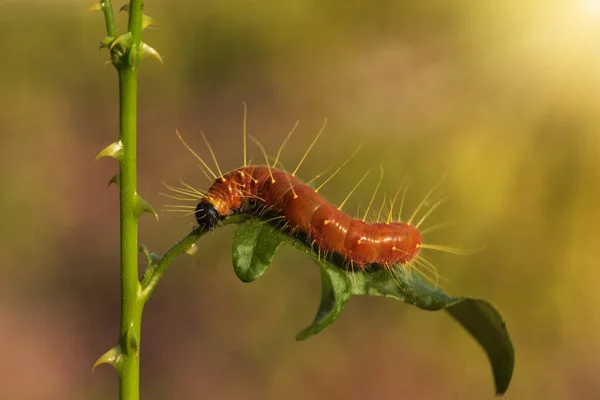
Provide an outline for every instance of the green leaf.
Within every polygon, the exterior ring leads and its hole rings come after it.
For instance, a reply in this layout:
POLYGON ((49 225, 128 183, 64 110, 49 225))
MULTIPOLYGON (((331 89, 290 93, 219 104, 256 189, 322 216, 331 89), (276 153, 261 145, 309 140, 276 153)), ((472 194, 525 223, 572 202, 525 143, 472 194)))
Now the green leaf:
POLYGON ((497 394, 504 394, 508 389, 512 376, 515 362, 514 349, 507 330, 505 321, 494 307, 489 303, 483 300, 470 298, 463 298, 446 307, 446 311, 462 325, 475 339, 484 349, 488 357, 492 367, 497 394))
POLYGON ((266 270, 271 263, 274 255, 277 249, 283 242, 281 235, 269 225, 257 219, 251 219, 247 223, 240 225, 235 234, 233 242, 233 262, 234 270, 239 279, 245 282, 251 282, 259 278, 266 270))
POLYGON ((322 288, 321 300, 316 316, 311 325, 297 334, 297 340, 303 340, 321 331, 338 317, 351 295, 362 295, 390 297, 429 311, 445 310, 460 324, 464 327, 486 352, 492 368, 497 394, 503 394, 508 388, 514 368, 514 349, 503 319, 496 309, 489 303, 483 300, 469 297, 452 297, 410 269, 400 267, 393 272, 374 265, 364 271, 350 271, 339 256, 324 256, 308 244, 310 240, 301 234, 291 235, 281 232, 277 221, 262 221, 256 218, 251 218, 246 222, 241 224, 236 232, 233 244, 233 262, 236 275, 244 282, 250 282, 260 277, 271 263, 275 253, 282 244, 290 244, 306 254, 318 264, 321 270, 322 288))
POLYGON ((333 269, 321 266, 321 299, 317 314, 311 325, 300 332, 296 336, 296 340, 304 340, 313 335, 317 334, 335 320, 339 315, 352 293, 352 283, 345 272, 338 269, 333 269))

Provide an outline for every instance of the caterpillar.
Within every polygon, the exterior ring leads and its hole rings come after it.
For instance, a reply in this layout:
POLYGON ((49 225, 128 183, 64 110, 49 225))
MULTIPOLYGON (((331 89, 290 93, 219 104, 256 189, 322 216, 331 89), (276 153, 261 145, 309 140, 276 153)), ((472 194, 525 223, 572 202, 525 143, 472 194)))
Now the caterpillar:
POLYGON ((380 223, 370 223, 352 218, 328 202, 317 192, 295 176, 283 171, 265 166, 246 166, 227 173, 215 181, 204 198, 197 205, 195 215, 199 225, 212 230, 222 218, 242 208, 249 198, 257 201, 271 212, 281 216, 294 231, 300 231, 312 239, 319 248, 326 252, 335 252, 360 268, 369 264, 383 264, 406 263, 413 259, 421 246, 421 236, 415 227, 404 222, 380 223))
MULTIPOLYGON (((423 243, 422 237, 424 233, 419 231, 419 227, 432 212, 447 199, 443 199, 434 203, 419 221, 413 225, 413 220, 436 188, 431 189, 406 222, 392 220, 394 206, 400 187, 391 201, 389 214, 386 221, 367 222, 366 218, 373 202, 383 174, 383 168, 378 184, 363 218, 353 218, 343 212, 341 208, 369 173, 366 173, 338 208, 331 204, 319 193, 319 189, 338 173, 354 156, 358 150, 320 186, 314 189, 295 175, 324 130, 327 120, 292 173, 276 167, 282 150, 299 123, 291 130, 278 151, 275 161, 271 163, 263 146, 255 138, 249 136, 260 148, 265 158, 266 165, 249 165, 246 158, 246 111, 244 117, 244 166, 223 174, 204 132, 200 132, 217 168, 218 175, 208 165, 183 139, 177 130, 177 135, 186 148, 201 162, 201 170, 213 183, 205 193, 180 180, 183 186, 179 188, 164 184, 176 195, 166 195, 177 200, 198 201, 196 206, 171 206, 171 211, 183 211, 194 215, 199 226, 207 230, 213 230, 223 218, 239 212, 270 213, 285 221, 285 227, 293 232, 300 232, 306 236, 313 246, 317 246, 320 252, 338 254, 353 269, 365 270, 374 264, 392 271, 399 265, 403 267, 417 266, 422 275, 437 284, 439 276, 434 265, 420 254, 423 248, 460 254, 466 253, 458 248, 423 243)), ((431 231, 450 225, 441 223, 426 230, 431 231)), ((400 208, 402 208, 408 185, 405 185, 400 208)))

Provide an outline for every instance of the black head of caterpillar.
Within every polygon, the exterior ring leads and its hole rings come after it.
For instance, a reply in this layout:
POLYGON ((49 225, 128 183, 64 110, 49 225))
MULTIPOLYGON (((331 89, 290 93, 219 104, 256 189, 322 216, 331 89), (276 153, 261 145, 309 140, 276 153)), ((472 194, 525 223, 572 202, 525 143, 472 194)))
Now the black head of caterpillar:
POLYGON ((221 219, 218 212, 214 205, 205 201, 201 201, 197 206, 195 212, 195 216, 197 221, 201 228, 205 230, 213 230, 221 219))

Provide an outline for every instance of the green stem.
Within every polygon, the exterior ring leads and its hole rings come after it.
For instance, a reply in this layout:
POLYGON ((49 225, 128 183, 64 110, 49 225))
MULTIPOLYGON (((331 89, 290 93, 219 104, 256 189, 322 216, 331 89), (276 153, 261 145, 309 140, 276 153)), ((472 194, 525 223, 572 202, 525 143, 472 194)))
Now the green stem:
POLYGON ((114 14, 111 2, 111 0, 101 0, 100 3, 103 13, 104 13, 107 32, 107 35, 114 38, 116 35, 116 30, 115 23, 114 14))
POLYGON ((121 253, 121 320, 119 341, 123 357, 118 369, 120 384, 120 400, 134 400, 139 399, 139 344, 141 332, 141 319, 143 304, 138 298, 140 287, 138 279, 138 216, 135 209, 137 192, 136 187, 136 125, 137 71, 127 68, 119 69, 120 115, 120 139, 123 145, 122 159, 120 161, 120 195, 121 253))
MULTIPOLYGON (((201 237, 207 233, 200 228, 196 228, 164 254, 157 263, 149 267, 144 275, 141 285, 142 287, 141 298, 144 303, 148 300, 156 287, 162 276, 166 271, 168 266, 177 256, 186 251, 201 237)), ((232 224, 237 224, 243 222, 248 219, 247 215, 240 214, 238 215, 232 216, 221 222, 221 226, 232 224)))
POLYGON ((141 322, 144 303, 140 297, 141 288, 138 276, 138 221, 139 213, 136 208, 138 203, 136 169, 137 169, 136 152, 137 86, 137 73, 139 61, 138 50, 141 44, 142 18, 143 0, 132 0, 130 6, 129 31, 133 38, 126 62, 118 65, 120 104, 120 140, 124 149, 120 161, 120 202, 121 250, 121 316, 119 341, 122 357, 117 368, 119 376, 119 392, 121 400, 139 400, 139 357, 141 334, 141 322))
MULTIPOLYGON (((129 31, 132 35, 132 49, 139 50, 142 40, 141 41, 142 35, 143 9, 144 5, 142 0, 131 0, 129 8, 129 21, 128 23, 129 31)), ((136 59, 136 63, 132 63, 134 68, 137 68, 138 63, 136 59)))

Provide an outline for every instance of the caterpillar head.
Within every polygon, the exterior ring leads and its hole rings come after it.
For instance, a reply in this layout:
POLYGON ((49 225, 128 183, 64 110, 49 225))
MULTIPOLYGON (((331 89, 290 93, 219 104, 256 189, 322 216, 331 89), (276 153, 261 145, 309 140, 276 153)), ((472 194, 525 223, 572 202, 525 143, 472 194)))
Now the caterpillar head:
POLYGON ((197 206, 195 212, 195 216, 197 221, 201 228, 205 230, 213 230, 216 226, 220 220, 219 214, 215 206, 209 202, 205 201, 201 201, 197 206))

